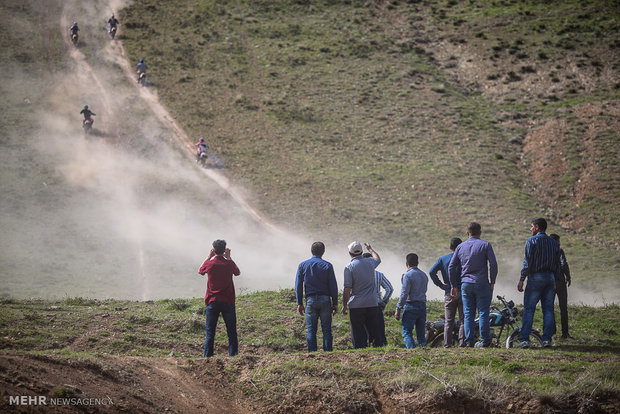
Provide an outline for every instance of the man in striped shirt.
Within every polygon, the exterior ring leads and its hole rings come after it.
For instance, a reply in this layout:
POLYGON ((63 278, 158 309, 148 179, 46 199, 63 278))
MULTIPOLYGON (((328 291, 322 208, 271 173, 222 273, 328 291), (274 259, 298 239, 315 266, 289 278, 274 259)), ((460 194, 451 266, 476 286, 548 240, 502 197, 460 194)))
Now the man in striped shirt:
POLYGON ((528 278, 527 284, 524 295, 524 308, 519 347, 526 348, 530 347, 529 338, 532 329, 533 319, 537 304, 540 300, 543 316, 543 347, 550 347, 553 334, 555 333, 554 305, 555 291, 555 276, 559 271, 559 244, 545 233, 547 228, 547 221, 543 218, 537 218, 532 221, 530 229, 532 236, 527 239, 525 246, 525 252, 523 266, 517 288, 519 292, 523 292, 524 280, 528 278))
MULTIPOLYGON (((381 346, 387 345, 387 339, 385 333, 385 324, 384 311, 394 290, 392 285, 385 275, 375 269, 375 285, 378 304, 378 310, 380 314, 380 323, 381 339, 380 337, 381 346), (384 292, 383 298, 381 295, 381 288, 383 288, 384 292)), ((373 256, 369 253, 364 253, 363 257, 367 258, 373 256)), ((372 343, 374 339, 371 335, 369 338, 369 343, 372 343)))

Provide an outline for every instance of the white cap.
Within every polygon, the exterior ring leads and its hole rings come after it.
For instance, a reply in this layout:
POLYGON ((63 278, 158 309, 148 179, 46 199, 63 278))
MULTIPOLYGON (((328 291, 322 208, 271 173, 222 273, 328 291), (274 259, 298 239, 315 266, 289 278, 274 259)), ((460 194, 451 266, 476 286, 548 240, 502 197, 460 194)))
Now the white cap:
POLYGON ((349 252, 352 254, 357 255, 363 254, 362 253, 363 251, 362 246, 359 242, 355 241, 348 245, 349 252))

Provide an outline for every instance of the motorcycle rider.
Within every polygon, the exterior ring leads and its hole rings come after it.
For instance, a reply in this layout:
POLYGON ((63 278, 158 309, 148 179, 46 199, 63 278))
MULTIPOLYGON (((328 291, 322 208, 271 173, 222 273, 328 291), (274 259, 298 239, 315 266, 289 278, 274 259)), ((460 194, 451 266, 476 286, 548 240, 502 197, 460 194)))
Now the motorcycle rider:
POLYGON ((117 28, 119 21, 116 19, 114 14, 112 14, 112 15, 108 21, 109 27, 109 32, 111 32, 113 28, 117 28))
POLYGON ((89 109, 88 105, 85 105, 81 111, 79 113, 84 115, 83 124, 84 124, 88 121, 94 122, 91 116, 95 116, 96 114, 89 109))
POLYGON ((204 153, 206 156, 208 146, 203 137, 201 137, 197 143, 195 145, 197 150, 196 157, 196 162, 199 162, 202 154, 204 153))
POLYGON ((69 29, 72 36, 74 35, 78 35, 79 27, 78 28, 78 23, 76 21, 72 23, 74 24, 69 28, 69 29))
POLYGON ((146 73, 147 67, 146 62, 145 64, 144 59, 141 58, 139 61, 138 65, 137 63, 137 68, 138 82, 139 82, 141 74, 146 73))

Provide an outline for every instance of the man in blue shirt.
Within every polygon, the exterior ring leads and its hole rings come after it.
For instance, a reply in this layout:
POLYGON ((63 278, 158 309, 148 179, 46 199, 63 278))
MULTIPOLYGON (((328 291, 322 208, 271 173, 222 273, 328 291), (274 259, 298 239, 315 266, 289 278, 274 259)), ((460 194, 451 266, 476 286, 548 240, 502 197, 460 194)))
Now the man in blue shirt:
MULTIPOLYGON (((431 268, 429 274, 434 284, 444 290, 445 321, 444 326, 444 347, 447 348, 453 346, 453 335, 452 335, 456 314, 458 309, 460 323, 458 339, 460 348, 465 346, 464 335, 464 317, 462 300, 460 295, 454 298, 451 294, 451 284, 449 278, 449 272, 448 267, 455 250, 458 245, 462 243, 461 238, 452 238, 449 246, 451 253, 441 256, 431 268), (441 272, 443 281, 440 281, 437 275, 438 270, 441 272)), ((459 283, 456 287, 459 292, 461 288, 459 283)), ((460 269, 457 269, 457 273, 460 273, 460 269)))
POLYGON ((425 273, 418 268, 418 256, 413 253, 409 253, 406 257, 407 272, 402 277, 402 285, 401 292, 394 316, 395 320, 400 320, 402 310, 402 335, 407 349, 416 348, 416 343, 413 338, 413 330, 415 326, 417 341, 417 346, 426 346, 425 332, 426 316, 426 295, 428 279, 425 273))
POLYGON ((537 218, 532 221, 530 229, 532 236, 528 238, 525 244, 525 250, 523 266, 517 288, 519 292, 524 292, 523 285, 527 277, 528 281, 524 295, 524 308, 519 347, 526 348, 530 347, 529 338, 532 329, 533 319, 537 303, 541 302, 543 317, 543 347, 550 347, 553 334, 555 333, 554 305, 555 291, 555 275, 559 273, 559 244, 545 233, 547 228, 547 221, 543 218, 537 218))
POLYGON ((333 267, 330 263, 322 259, 326 246, 321 242, 314 242, 311 247, 313 257, 301 263, 298 267, 295 285, 296 296, 298 305, 297 310, 300 315, 304 315, 303 299, 305 286, 306 307, 305 307, 307 331, 307 342, 308 352, 317 351, 317 338, 318 322, 320 318, 323 337, 323 351, 332 351, 332 344, 333 340, 331 328, 332 316, 336 314, 338 303, 338 290, 333 267))
POLYGON ((491 244, 481 239, 481 227, 479 223, 471 222, 467 228, 468 239, 456 248, 449 265, 449 271, 451 286, 451 295, 456 298, 459 294, 457 287, 460 279, 465 321, 464 325, 465 341, 467 347, 487 348, 491 345, 490 326, 490 309, 492 294, 498 271, 497 262, 491 244), (476 308, 478 311, 481 340, 474 345, 476 339, 475 324, 476 308), (459 265, 461 270, 459 275, 459 265))
POLYGON ((367 258, 362 257, 363 250, 360 243, 355 241, 348 246, 351 262, 344 268, 344 284, 342 313, 346 315, 348 307, 350 311, 351 336, 354 349, 368 347, 368 340, 369 336, 373 339, 372 346, 381 346, 380 312, 377 300, 375 277, 375 268, 380 264, 381 260, 379 256, 368 243, 364 244, 373 257, 367 258))

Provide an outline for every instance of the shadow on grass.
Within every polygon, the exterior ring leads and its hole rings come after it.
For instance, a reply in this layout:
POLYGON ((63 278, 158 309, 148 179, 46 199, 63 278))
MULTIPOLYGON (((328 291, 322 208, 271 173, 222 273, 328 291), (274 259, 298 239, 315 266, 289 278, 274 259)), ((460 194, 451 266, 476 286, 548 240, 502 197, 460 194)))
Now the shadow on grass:
POLYGON ((592 345, 584 345, 574 344, 576 345, 568 344, 564 344, 560 345, 557 345, 550 349, 568 352, 593 353, 611 353, 615 354, 620 355, 620 347, 616 346, 592 345))

